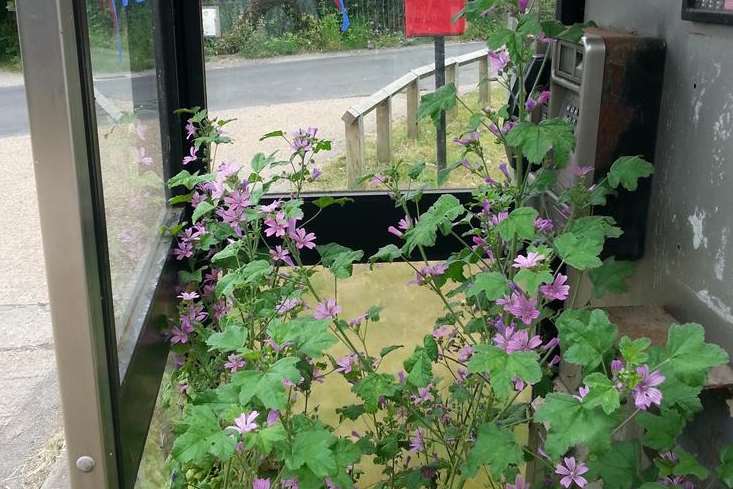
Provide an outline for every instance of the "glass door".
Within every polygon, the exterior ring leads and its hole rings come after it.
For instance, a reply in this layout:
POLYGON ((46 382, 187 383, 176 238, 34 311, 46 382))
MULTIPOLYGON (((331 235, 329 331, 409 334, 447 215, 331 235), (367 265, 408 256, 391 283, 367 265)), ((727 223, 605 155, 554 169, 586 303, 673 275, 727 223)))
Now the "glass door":
POLYGON ((183 127, 174 111, 181 106, 196 102, 196 69, 187 64, 191 36, 200 49, 200 21, 191 28, 177 23, 189 7, 170 0, 61 0, 57 2, 22 2, 18 9, 48 280, 72 485, 76 488, 133 488, 166 360, 165 319, 175 305, 176 262, 171 253, 172 239, 168 229, 178 224, 186 210, 172 206, 166 180, 180 171, 183 127))

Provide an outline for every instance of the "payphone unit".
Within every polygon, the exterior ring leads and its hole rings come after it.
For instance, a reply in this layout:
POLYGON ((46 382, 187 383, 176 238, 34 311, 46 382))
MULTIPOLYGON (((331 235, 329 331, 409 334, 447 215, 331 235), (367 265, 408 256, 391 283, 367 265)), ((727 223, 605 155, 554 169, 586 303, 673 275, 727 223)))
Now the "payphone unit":
MULTIPOLYGON (((652 163, 654 155, 665 59, 665 42, 660 39, 589 28, 578 44, 559 40, 553 45, 549 118, 563 117, 572 124, 576 138, 576 148, 566 168, 562 170, 557 180, 557 191, 570 187, 580 178, 592 178, 597 181, 604 177, 617 157, 628 155, 640 155, 652 163), (592 167, 590 174, 582 177, 581 167, 592 167)), ((650 192, 650 179, 643 179, 638 190, 632 193, 623 190, 599 213, 612 216, 624 231, 623 237, 608 241, 606 252, 627 259, 640 258, 643 253, 645 225, 650 192)))

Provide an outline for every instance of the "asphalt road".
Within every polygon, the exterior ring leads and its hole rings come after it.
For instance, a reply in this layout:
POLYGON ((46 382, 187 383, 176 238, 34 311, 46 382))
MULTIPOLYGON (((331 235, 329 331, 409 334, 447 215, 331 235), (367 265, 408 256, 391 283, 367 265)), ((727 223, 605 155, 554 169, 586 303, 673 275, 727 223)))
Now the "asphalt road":
MULTIPOLYGON (((209 108, 214 111, 252 106, 369 95, 413 69, 434 62, 432 43, 411 47, 312 57, 268 60, 256 62, 248 61, 237 64, 214 66, 207 70, 207 92, 209 108)), ((134 99, 136 106, 155 110, 154 74, 132 77, 106 77, 94 81, 98 97, 98 114, 103 115, 118 101, 134 99)), ((28 124, 24 86, 0 87, 0 137, 28 133, 28 124)), ((446 56, 455 56, 481 49, 484 43, 476 42, 463 44, 450 44, 446 46, 446 56)), ((477 69, 469 69, 461 72, 460 84, 478 83, 477 69)), ((429 78, 422 82, 427 86, 433 83, 429 78)))

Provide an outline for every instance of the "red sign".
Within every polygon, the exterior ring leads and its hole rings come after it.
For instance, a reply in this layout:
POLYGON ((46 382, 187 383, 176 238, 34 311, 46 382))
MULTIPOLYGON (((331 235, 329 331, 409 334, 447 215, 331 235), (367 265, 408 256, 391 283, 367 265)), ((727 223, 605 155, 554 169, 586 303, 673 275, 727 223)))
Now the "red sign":
POLYGON ((465 6, 465 0, 405 0, 405 33, 406 37, 450 36, 464 34, 466 23, 464 17, 455 18, 465 6))

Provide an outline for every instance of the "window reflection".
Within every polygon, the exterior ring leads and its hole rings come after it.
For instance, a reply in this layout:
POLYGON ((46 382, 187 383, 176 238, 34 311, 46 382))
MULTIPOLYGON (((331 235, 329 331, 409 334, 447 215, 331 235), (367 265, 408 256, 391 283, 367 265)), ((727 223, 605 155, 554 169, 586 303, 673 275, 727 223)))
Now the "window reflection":
POLYGON ((150 289, 162 266, 160 250, 160 227, 168 219, 164 178, 153 41, 152 0, 87 0, 86 4, 100 156, 116 327, 121 365, 125 365, 137 336, 137 330, 151 295, 150 289))

